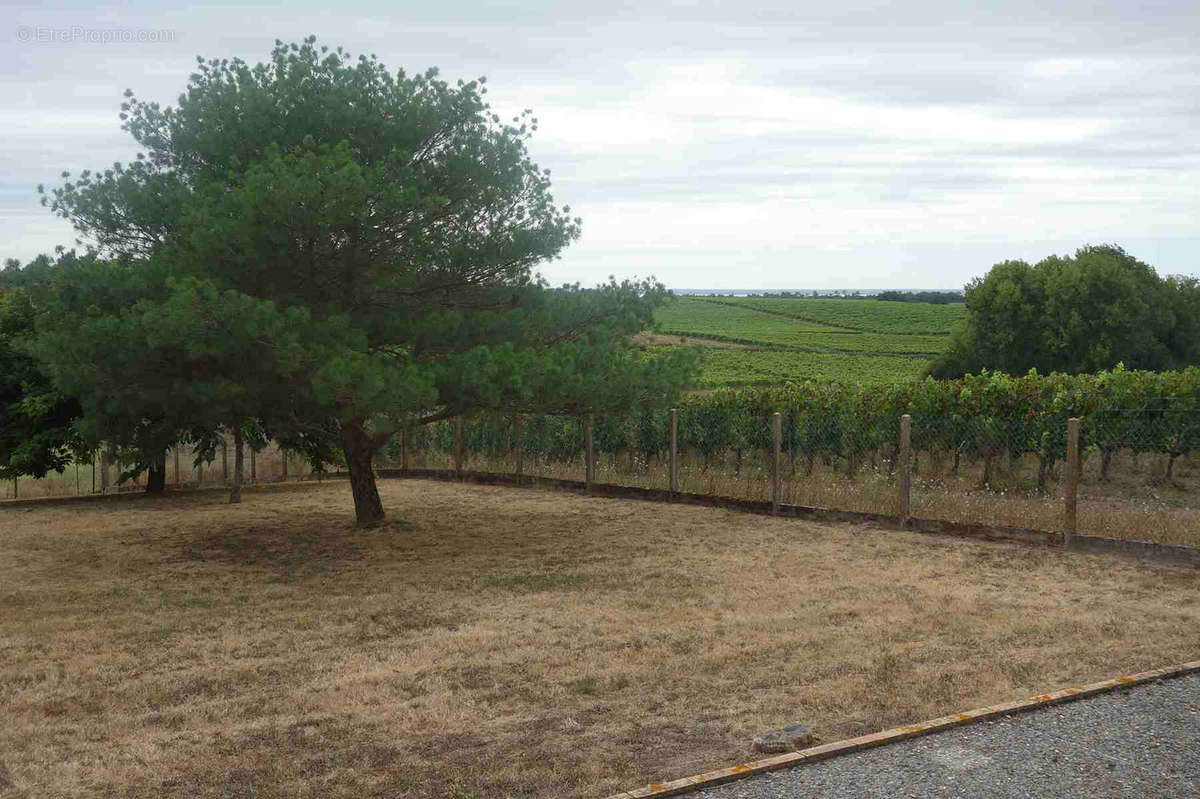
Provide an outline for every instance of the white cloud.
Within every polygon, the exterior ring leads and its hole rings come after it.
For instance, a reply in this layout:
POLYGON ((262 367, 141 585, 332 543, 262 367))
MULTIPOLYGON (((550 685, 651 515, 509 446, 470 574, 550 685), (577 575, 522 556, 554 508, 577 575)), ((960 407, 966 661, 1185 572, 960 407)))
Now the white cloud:
POLYGON ((536 162, 552 169, 556 196, 584 216, 584 238, 543 271, 551 278, 590 281, 612 274, 656 273, 674 285, 739 287, 958 286, 1002 257, 1035 257, 1093 241, 1134 242, 1164 271, 1200 272, 1200 145, 1195 138, 1200 67, 1200 7, 1186 0, 1152 6, 1024 1, 986 7, 933 0, 893 6, 844 0, 833 7, 778 2, 603 5, 561 2, 397 7, 378 3, 337 12, 301 1, 281 16, 274 7, 233 5, 161 12, 146 1, 109 8, 17 8, 16 24, 84 24, 170 28, 180 34, 174 43, 137 46, 14 46, 0 56, 0 123, 7 135, 0 156, 0 234, 10 254, 26 257, 73 238, 65 223, 41 215, 32 186, 56 180, 61 169, 95 168, 132 157, 137 147, 118 129, 117 105, 127 84, 144 97, 170 103, 183 87, 195 53, 262 60, 276 37, 291 41, 316 30, 324 40, 414 71, 436 63, 447 78, 488 76, 494 104, 502 116, 532 107, 541 123, 530 147, 536 162))

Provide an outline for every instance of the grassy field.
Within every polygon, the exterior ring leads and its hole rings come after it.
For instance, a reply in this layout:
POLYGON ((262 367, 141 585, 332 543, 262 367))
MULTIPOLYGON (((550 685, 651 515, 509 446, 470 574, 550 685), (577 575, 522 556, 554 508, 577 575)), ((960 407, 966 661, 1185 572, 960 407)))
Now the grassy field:
POLYGON ((738 297, 718 300, 738 307, 766 311, 800 320, 819 323, 843 329, 909 335, 947 335, 954 324, 964 317, 964 304, 937 304, 845 299, 789 299, 738 297))
POLYGON ((852 382, 884 383, 919 378, 928 362, 946 349, 953 325, 962 318, 963 306, 858 300, 682 297, 656 314, 659 333, 648 342, 658 347, 698 344, 706 348, 701 380, 706 387, 779 383, 789 380, 824 378, 852 382))
POLYGON ((0 786, 5 797, 555 797, 591 797, 746 759, 754 733, 803 721, 824 741, 1195 657, 1200 648, 1200 600, 1194 571, 1046 549, 742 515, 724 511, 505 488, 386 480, 380 487, 395 522, 370 534, 353 531, 346 484, 250 492, 244 504, 230 507, 219 493, 0 509, 0 786))

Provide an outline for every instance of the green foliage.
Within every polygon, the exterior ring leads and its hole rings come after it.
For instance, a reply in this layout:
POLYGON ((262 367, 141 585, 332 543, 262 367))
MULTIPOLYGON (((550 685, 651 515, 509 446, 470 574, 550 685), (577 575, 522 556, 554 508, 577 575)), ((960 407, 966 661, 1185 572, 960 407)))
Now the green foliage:
MULTIPOLYGON (((775 411, 783 414, 784 447, 810 466, 818 459, 842 459, 852 470, 869 452, 896 451, 901 414, 912 415, 913 447, 920 451, 942 451, 990 461, 1007 453, 1016 458, 1030 453, 1040 461, 1042 482, 1055 462, 1065 457, 1067 418, 1081 418, 1082 445, 1106 454, 1121 449, 1181 456, 1200 451, 1200 368, 1177 372, 1157 373, 1119 369, 1095 374, 1042 376, 1033 371, 1018 378, 999 373, 972 374, 957 380, 926 380, 877 386, 812 381, 760 388, 727 389, 685 397, 680 404, 680 446, 709 459, 728 450, 764 450, 771 446, 770 417, 775 411)), ((641 412, 596 418, 596 450, 602 453, 637 452, 647 459, 664 457, 668 429, 667 414, 657 410, 650 419, 641 412)), ((583 422, 579 418, 536 416, 525 418, 522 444, 526 456, 561 462, 579 458, 583 448, 583 422)), ((494 456, 509 452, 504 430, 512 428, 510 420, 468 421, 464 438, 471 453, 494 456), (490 438, 478 433, 487 427, 490 438)), ((443 436, 449 452, 449 433, 443 436)))
POLYGON ((187 418, 195 439, 217 427, 250 427, 306 442, 311 455, 342 448, 351 473, 359 521, 373 523, 383 517, 370 469, 371 457, 400 428, 464 413, 528 411, 583 412, 670 401, 688 384, 696 359, 690 351, 644 352, 630 341, 669 295, 653 281, 551 289, 532 271, 578 237, 580 221, 553 201, 548 174, 532 163, 525 146, 537 123, 527 112, 505 124, 489 109, 483 80, 449 85, 432 70, 422 74, 391 73, 376 59, 318 47, 312 37, 299 44, 277 44, 268 62, 251 66, 239 60, 200 61, 176 107, 164 108, 127 94, 123 126, 145 150, 136 163, 68 179, 45 200, 98 247, 86 268, 65 270, 55 318, 67 328, 41 330, 40 353, 60 384, 100 392, 84 405, 108 438, 131 441, 145 453, 181 435, 187 418), (115 353, 97 352, 92 337, 109 342, 115 353), (193 347, 185 339, 201 328, 193 347))
POLYGON ((1022 261, 1008 261, 995 265, 986 276, 972 281, 965 291, 967 318, 946 353, 931 366, 931 375, 946 378, 984 369, 1021 373, 1033 367, 1044 372, 1080 373, 1108 369, 1122 363, 1131 368, 1155 370, 1186 367, 1200 360, 1200 288, 1192 278, 1160 279, 1152 268, 1113 246, 1092 246, 1079 249, 1073 257, 1050 256, 1032 266, 1022 261))
POLYGON ((709 348, 704 350, 701 368, 701 383, 707 387, 758 385, 779 385, 790 381, 821 380, 835 380, 876 385, 918 380, 927 367, 928 359, 922 356, 874 355, 862 353, 817 353, 767 350, 763 351, 709 348))
POLYGON ((82 410, 76 398, 57 389, 49 376, 28 350, 37 312, 31 294, 33 273, 20 270, 17 263, 10 261, 0 273, 0 476, 7 479, 25 475, 42 478, 50 471, 59 471, 76 456, 83 454, 86 446, 76 426, 82 410))
POLYGON ((922 291, 918 292, 898 291, 893 291, 880 292, 874 299, 878 301, 891 302, 912 302, 940 304, 963 303, 963 292, 955 291, 922 291))

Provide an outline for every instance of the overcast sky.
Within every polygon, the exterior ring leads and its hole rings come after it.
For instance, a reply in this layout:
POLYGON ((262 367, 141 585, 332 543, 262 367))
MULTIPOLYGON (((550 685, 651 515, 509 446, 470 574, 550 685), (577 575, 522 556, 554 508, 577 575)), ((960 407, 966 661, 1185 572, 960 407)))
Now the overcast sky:
POLYGON ((958 287, 999 260, 1069 252, 1086 243, 1117 243, 1165 273, 1200 274, 1200 1, 1108 3, 1013 0, 990 2, 630 2, 393 2, 203 5, 164 12, 149 2, 12 5, 0 59, 0 256, 27 258, 74 240, 73 230, 39 206, 35 186, 59 182, 59 174, 131 159, 136 150, 116 119, 123 89, 170 104, 185 85, 196 55, 265 60, 275 39, 297 40, 308 34, 411 71, 437 66, 448 79, 488 76, 492 105, 504 115, 532 108, 541 125, 529 148, 540 166, 552 169, 555 196, 583 216, 583 238, 541 271, 555 283, 652 274, 675 288, 821 288, 958 287), (111 33, 166 41, 95 42, 111 33))

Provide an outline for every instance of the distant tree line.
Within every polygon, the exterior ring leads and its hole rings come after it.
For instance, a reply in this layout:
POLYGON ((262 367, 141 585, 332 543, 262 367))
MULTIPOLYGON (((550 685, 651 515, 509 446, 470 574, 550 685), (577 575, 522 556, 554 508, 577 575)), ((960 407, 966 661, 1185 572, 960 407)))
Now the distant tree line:
POLYGON ((899 291, 891 290, 878 293, 874 298, 881 301, 908 302, 940 304, 962 303, 964 298, 962 291, 899 291))
POLYGON ((1031 369, 1072 374, 1103 371, 1121 364, 1130 369, 1154 371, 1180 369, 1200 363, 1200 281, 1190 276, 1160 277, 1153 268, 1113 245, 1083 247, 1072 256, 1050 256, 1032 265, 1016 259, 995 264, 987 274, 970 282, 965 289, 966 318, 953 335, 950 349, 930 366, 932 377, 953 378, 989 369, 1019 375, 1031 369))
MULTIPOLYGON (((889 290, 874 294, 867 293, 857 290, 835 290, 827 291, 811 290, 804 291, 753 292, 745 295, 749 297, 779 299, 872 299, 886 301, 911 302, 939 304, 961 303, 963 299, 963 292, 954 290, 940 291, 911 291, 889 290)), ((720 294, 712 294, 711 296, 725 296, 720 294)))

